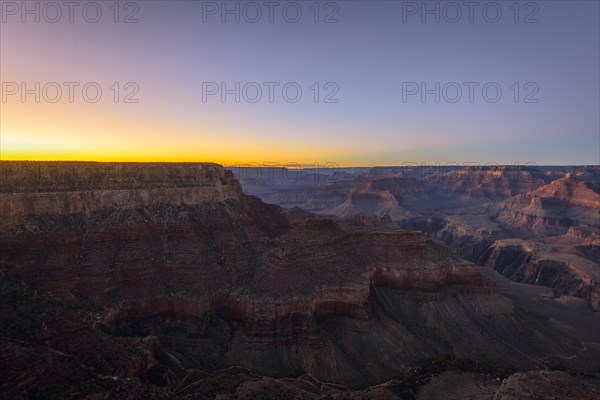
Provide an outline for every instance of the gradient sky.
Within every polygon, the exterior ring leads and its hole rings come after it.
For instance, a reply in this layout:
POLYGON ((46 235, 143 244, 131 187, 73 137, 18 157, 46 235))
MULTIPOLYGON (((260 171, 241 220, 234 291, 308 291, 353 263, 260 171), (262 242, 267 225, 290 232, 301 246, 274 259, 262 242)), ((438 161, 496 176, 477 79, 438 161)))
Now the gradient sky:
MULTIPOLYGON (((321 22, 335 8, 319 3, 320 23, 314 23, 313 1, 296 1, 303 13, 298 23, 287 22, 282 15, 283 0, 269 23, 267 9, 260 0, 263 16, 257 23, 234 22, 232 16, 223 24, 219 15, 203 15, 204 1, 137 1, 136 23, 113 23, 112 1, 100 2, 103 13, 99 23, 85 22, 81 8, 74 10, 74 23, 69 23, 66 7, 58 23, 45 22, 42 9, 39 24, 31 14, 23 24, 20 9, 12 16, 12 2, 3 2, 0 32, 0 78, 2 85, 0 155, 2 159, 64 159, 110 161, 210 161, 228 164, 254 162, 337 164, 341 166, 399 165, 408 162, 428 163, 571 164, 600 164, 600 10, 598 1, 541 1, 520 3, 519 23, 514 23, 513 1, 498 1, 503 14, 497 24, 486 21, 482 14, 483 0, 475 10, 473 22, 469 22, 468 9, 462 6, 463 15, 456 24, 443 20, 455 16, 450 7, 437 24, 431 14, 423 24, 420 14, 406 16, 407 1, 337 1, 336 23, 321 22), (229 88, 236 82, 296 82, 304 91, 298 103, 285 102, 278 87, 273 104, 268 101, 266 88, 259 103, 213 96, 203 103, 202 82, 225 82, 229 88), (450 82, 496 82, 504 92, 497 103, 484 101, 480 87, 475 89, 474 102, 470 104, 465 86, 461 100, 455 103, 417 95, 403 102, 402 82, 425 82, 429 87, 450 82), (71 104, 66 86, 62 98, 55 104, 45 100, 6 94, 9 82, 44 85, 49 82, 97 82, 104 91, 97 104, 84 101, 79 87, 71 104), (323 100, 327 81, 339 86, 338 103, 314 102, 310 85, 319 81, 323 100), (112 83, 136 82, 138 104, 122 103, 126 90, 121 89, 119 103, 113 101, 112 83), (538 86, 537 103, 524 103, 528 81, 538 86), (517 81, 520 87, 519 102, 514 103, 511 87, 517 81), (538 23, 522 23, 534 11, 538 23)), ((121 1, 120 19, 135 10, 121 1)), ((446 2, 428 1, 418 7, 443 7, 446 2)), ((54 18, 55 10, 47 9, 47 18, 54 18)), ((494 9, 488 9, 487 17, 494 18, 494 9)))

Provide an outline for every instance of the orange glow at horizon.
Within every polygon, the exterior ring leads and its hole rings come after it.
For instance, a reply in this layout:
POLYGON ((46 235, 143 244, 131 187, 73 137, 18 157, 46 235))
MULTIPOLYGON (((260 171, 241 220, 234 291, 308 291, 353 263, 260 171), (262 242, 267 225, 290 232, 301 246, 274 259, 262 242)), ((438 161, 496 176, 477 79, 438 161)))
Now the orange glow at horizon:
POLYGON ((342 161, 344 154, 352 156, 350 147, 338 146, 334 153, 323 146, 316 146, 300 137, 296 139, 287 137, 285 141, 273 140, 272 136, 240 133, 230 127, 216 127, 208 123, 201 127, 163 120, 142 114, 134 104, 127 114, 113 105, 91 104, 46 104, 11 102, 2 105, 2 119, 0 123, 0 160, 130 162, 211 162, 226 165, 255 163, 259 165, 273 163, 284 165, 296 163, 306 165, 334 163, 338 165, 345 163, 351 165, 352 161, 342 161))

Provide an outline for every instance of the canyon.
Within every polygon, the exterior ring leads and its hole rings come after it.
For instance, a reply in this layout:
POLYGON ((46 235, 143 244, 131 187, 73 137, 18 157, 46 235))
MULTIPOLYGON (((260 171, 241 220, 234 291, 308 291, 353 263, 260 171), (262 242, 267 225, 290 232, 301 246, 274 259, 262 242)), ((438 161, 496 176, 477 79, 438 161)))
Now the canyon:
POLYGON ((175 398, 179 399, 248 398, 327 398, 432 399, 445 393, 473 393, 473 398, 518 399, 518 392, 546 388, 553 380, 575 389, 561 398, 594 399, 600 392, 600 341, 597 213, 600 208, 596 170, 581 168, 565 173, 559 169, 471 171, 449 169, 417 178, 400 169, 382 168, 330 171, 248 182, 239 172, 209 163, 4 162, 0 162, 0 239, 2 384, 2 398, 175 398))
POLYGON ((238 168, 233 170, 247 193, 258 196, 266 202, 343 220, 374 217, 389 226, 421 231, 449 247, 462 257, 481 266, 492 268, 515 281, 552 287, 556 296, 566 295, 584 298, 591 309, 598 311, 600 306, 600 171, 597 166, 560 167, 526 166, 407 166, 397 167, 351 168, 332 168, 328 170, 308 170, 303 174, 284 173, 273 169, 269 175, 238 168))

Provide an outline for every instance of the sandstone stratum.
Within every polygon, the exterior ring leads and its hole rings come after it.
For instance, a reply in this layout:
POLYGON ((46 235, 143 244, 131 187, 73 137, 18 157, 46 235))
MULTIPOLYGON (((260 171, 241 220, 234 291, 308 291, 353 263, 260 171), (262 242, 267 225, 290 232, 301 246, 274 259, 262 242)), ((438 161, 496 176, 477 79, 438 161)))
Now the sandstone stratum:
MULTIPOLYGON (((426 398, 432 394, 432 378, 449 370, 496 398, 509 399, 511 386, 536 386, 524 374, 502 382, 515 373, 542 370, 561 370, 561 379, 574 386, 585 382, 587 393, 593 393, 599 374, 600 347, 598 318, 580 298, 551 299, 545 287, 529 293, 489 268, 484 271, 423 233, 363 218, 349 222, 307 213, 292 214, 245 193, 231 171, 212 163, 183 163, 4 162, 0 162, 0 273, 2 277, 0 321, 1 376, 0 390, 5 398, 208 398, 426 398)), ((596 207, 594 197, 580 187, 573 189, 588 194, 580 207, 596 207)), ((583 297, 597 298, 585 287, 578 287, 583 297)), ((396 195, 376 195, 377 201, 389 202, 396 195)))

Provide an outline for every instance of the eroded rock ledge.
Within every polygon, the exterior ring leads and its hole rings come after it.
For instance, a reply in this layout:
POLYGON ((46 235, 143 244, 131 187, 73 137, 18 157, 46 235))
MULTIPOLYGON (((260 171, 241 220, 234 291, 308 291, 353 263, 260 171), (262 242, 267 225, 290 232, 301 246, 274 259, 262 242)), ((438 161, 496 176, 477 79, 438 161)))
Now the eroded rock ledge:
POLYGON ((155 206, 162 204, 178 205, 185 204, 192 205, 240 198, 242 193, 240 186, 229 171, 216 164, 182 163, 93 163, 59 162, 37 163, 31 162, 1 162, 0 167, 2 182, 0 189, 0 212, 4 215, 40 215, 47 214, 60 215, 92 212, 101 210, 120 209, 132 209, 155 206))

